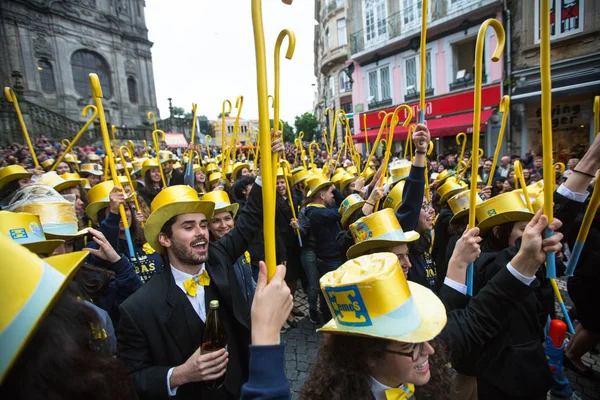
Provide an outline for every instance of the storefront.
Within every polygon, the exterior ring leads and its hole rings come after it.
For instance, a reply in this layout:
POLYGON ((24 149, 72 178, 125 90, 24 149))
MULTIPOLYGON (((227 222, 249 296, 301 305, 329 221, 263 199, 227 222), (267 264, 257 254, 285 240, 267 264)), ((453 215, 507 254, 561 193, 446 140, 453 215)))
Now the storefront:
MULTIPOLYGON (((459 92, 426 99, 425 108, 426 121, 436 145, 436 153, 441 155, 460 150, 455 140, 456 135, 462 132, 466 133, 469 139, 473 131, 474 103, 474 90, 459 92)), ((488 143, 486 135, 492 133, 492 126, 499 121, 494 117, 494 124, 489 120, 500 102, 501 94, 501 88, 499 84, 483 87, 481 99, 480 137, 481 145, 487 153, 491 153, 495 144, 488 143)), ((355 143, 365 143, 365 129, 367 139, 370 144, 374 143, 378 135, 383 116, 382 111, 393 112, 397 105, 388 109, 372 111, 366 114, 366 130, 364 124, 364 118, 362 114, 357 116, 360 122, 360 132, 356 129, 353 139, 355 143)), ((408 113, 402 109, 399 115, 400 123, 394 132, 395 151, 399 150, 402 144, 400 141, 406 140, 408 129, 402 126, 402 122, 408 117, 408 113)), ((419 101, 409 104, 412 110, 412 118, 411 123, 415 123, 419 110, 419 101)))

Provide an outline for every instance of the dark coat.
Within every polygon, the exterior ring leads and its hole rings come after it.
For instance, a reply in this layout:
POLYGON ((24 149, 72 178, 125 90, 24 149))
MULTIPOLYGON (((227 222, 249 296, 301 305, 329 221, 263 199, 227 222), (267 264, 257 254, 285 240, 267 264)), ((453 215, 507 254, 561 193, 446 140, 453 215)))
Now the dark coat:
POLYGON ((170 178, 168 178, 167 186, 183 185, 184 183, 184 174, 178 170, 173 170, 170 178))
MULTIPOLYGON (((204 328, 203 323, 197 315, 183 291, 176 286, 169 268, 166 264, 164 272, 157 274, 121 305, 121 321, 118 333, 118 355, 134 378, 137 391, 142 399, 168 398, 167 375, 169 368, 183 364, 201 344, 204 328)), ((262 225, 262 200, 261 187, 256 184, 251 192, 247 206, 241 211, 235 228, 217 242, 210 242, 209 253, 206 269, 211 279, 210 286, 206 287, 205 293, 207 300, 218 299, 228 338, 229 361, 225 381, 225 387, 230 395, 239 398, 241 385, 246 381, 248 372, 248 347, 250 343, 250 309, 244 293, 237 279, 233 265, 244 252, 250 242, 262 225)), ((203 388, 202 384, 192 383, 179 387, 176 399, 200 399, 203 388)))
POLYGON ((342 261, 346 259, 340 253, 336 240, 337 235, 342 231, 341 224, 341 216, 338 210, 339 206, 344 199, 341 193, 336 188, 333 193, 335 198, 335 205, 329 207, 310 205, 306 206, 305 214, 310 222, 311 231, 315 238, 316 244, 316 254, 317 258, 327 262, 332 261, 342 261))

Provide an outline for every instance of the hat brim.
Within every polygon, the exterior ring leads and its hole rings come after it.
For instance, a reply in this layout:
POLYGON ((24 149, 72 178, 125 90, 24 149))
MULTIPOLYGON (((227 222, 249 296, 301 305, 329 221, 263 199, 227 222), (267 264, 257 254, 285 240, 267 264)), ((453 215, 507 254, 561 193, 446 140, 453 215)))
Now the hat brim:
POLYGON ((446 309, 440 299, 429 289, 414 282, 407 281, 414 302, 421 316, 421 323, 418 328, 408 333, 399 336, 389 335, 378 335, 366 334, 357 330, 353 327, 343 327, 337 324, 334 318, 317 331, 338 334, 379 338, 407 343, 420 343, 432 340, 437 337, 445 326, 447 321, 446 309))
POLYGON ((84 228, 73 234, 57 234, 49 232, 44 231, 44 233, 48 238, 59 239, 67 240, 73 238, 77 238, 86 235, 88 232, 88 228, 84 228))
POLYGON ((399 177, 394 176, 390 176, 388 179, 387 183, 390 184, 396 183, 402 180, 407 178, 410 175, 406 175, 402 176, 397 176, 399 177))
POLYGON ((334 185, 333 183, 329 181, 326 181, 322 183, 318 185, 318 186, 311 190, 309 189, 307 192, 306 197, 309 198, 312 196, 324 187, 334 185))
POLYGON ((344 229, 348 229, 348 221, 350 218, 354 213, 354 212, 360 208, 362 208, 366 201, 362 201, 358 202, 349 207, 346 211, 342 213, 341 222, 342 228, 344 229))
POLYGON ((353 176, 353 177, 349 179, 344 181, 345 182, 340 182, 340 191, 343 192, 351 183, 355 182, 358 178, 357 176, 353 176))
POLYGON ((508 212, 497 214, 486 219, 477 225, 480 230, 480 235, 483 234, 493 227, 506 223, 512 222, 529 221, 536 215, 528 211, 511 211, 508 212))
POLYGON ((99 202, 94 202, 89 204, 86 208, 86 213, 89 218, 96 224, 98 223, 97 216, 98 212, 103 209, 109 207, 110 203, 109 201, 97 201, 99 202))
POLYGON ((104 174, 104 172, 100 171, 93 171, 85 170, 81 170, 80 172, 79 170, 79 175, 84 177, 87 176, 83 174, 91 174, 97 176, 103 176, 104 174))
POLYGON ((213 213, 213 217, 216 214, 224 212, 231 212, 234 218, 236 216, 239 209, 239 205, 238 203, 234 203, 225 207, 219 208, 215 208, 213 213))
POLYGON ((158 240, 158 236, 165 223, 170 219, 175 216, 192 213, 203 213, 209 219, 213 216, 214 208, 214 202, 198 200, 199 201, 187 201, 175 202, 163 205, 151 213, 146 222, 144 230, 146 240, 152 248, 162 254, 167 253, 158 240))
POLYGON ((246 163, 239 165, 235 168, 232 170, 231 174, 237 181, 238 175, 238 174, 242 169, 246 168, 250 170, 250 165, 246 163))
POLYGON ((80 186, 82 184, 81 180, 67 180, 67 181, 57 185, 53 187, 57 192, 60 192, 66 189, 67 189, 80 186))
POLYGON ((466 190, 468 190, 468 188, 467 186, 463 186, 460 188, 453 189, 443 195, 440 200, 440 203, 445 203, 449 199, 456 194, 457 194, 466 190))
POLYGON ((62 244, 64 243, 64 240, 58 239, 52 239, 50 240, 45 240, 37 242, 27 243, 21 245, 25 247, 30 250, 30 251, 39 255, 43 255, 47 256, 52 255, 55 250, 62 244))
POLYGON ((0 179, 0 189, 1 189, 7 184, 16 180, 22 179, 25 178, 31 178, 33 174, 29 173, 16 173, 5 176, 3 179, 0 179))
POLYGON ((467 215, 468 215, 469 210, 468 208, 463 210, 462 210, 457 213, 451 218, 449 223, 452 224, 458 220, 459 219, 467 215))
POLYGON ((408 231, 403 233, 407 240, 374 239, 372 240, 366 240, 362 242, 355 244, 348 249, 346 254, 348 259, 353 259, 364 254, 369 250, 373 249, 389 247, 396 245, 404 244, 412 242, 417 240, 420 236, 419 232, 413 231, 408 231))

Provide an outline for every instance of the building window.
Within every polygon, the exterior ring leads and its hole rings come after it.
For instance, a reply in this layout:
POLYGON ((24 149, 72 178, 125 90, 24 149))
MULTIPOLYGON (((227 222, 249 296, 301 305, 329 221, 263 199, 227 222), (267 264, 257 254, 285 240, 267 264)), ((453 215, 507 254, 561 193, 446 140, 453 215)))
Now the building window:
POLYGON ((422 9, 422 0, 402 0, 402 19, 404 25, 419 25, 421 21, 422 9))
MULTIPOLYGON (((419 96, 420 84, 420 56, 416 56, 405 60, 405 69, 406 83, 405 100, 413 99, 419 96)), ((430 51, 427 50, 426 58, 425 85, 426 95, 430 95, 433 94, 433 88, 431 64, 431 56, 430 51)))
POLYGON ((391 93, 391 87, 389 66, 385 66, 380 68, 373 70, 368 73, 368 100, 369 108, 376 108, 392 104, 391 93))
POLYGON ((368 45, 370 45, 387 39, 387 13, 385 0, 364 0, 364 16, 365 20, 364 24, 365 28, 365 38, 368 45))
POLYGON ((343 46, 347 44, 346 33, 346 22, 345 18, 342 18, 337 20, 337 28, 338 44, 339 46, 343 46))
POLYGON ((53 75, 52 66, 46 59, 42 59, 38 61, 38 65, 37 67, 39 72, 41 84, 42 91, 46 93, 55 93, 55 84, 53 75))
POLYGON ((339 74, 339 89, 340 93, 344 93, 351 92, 352 88, 351 87, 350 79, 344 70, 342 70, 339 74))
POLYGON ((344 1, 342 0, 336 0, 336 8, 342 7, 344 3, 344 1))
POLYGON ((107 63, 99 54, 86 50, 79 50, 74 53, 71 58, 71 64, 75 89, 81 96, 88 97, 92 96, 89 78, 89 73, 96 73, 99 78, 104 99, 112 97, 112 88, 110 80, 110 71, 107 63))
MULTIPOLYGON (((584 0, 550 0, 550 40, 566 37, 574 34, 583 32, 584 16, 584 0)), ((539 19, 540 7, 539 0, 535 0, 534 26, 535 36, 535 43, 539 45, 540 35, 540 28, 539 19)))
POLYGON ((135 104, 137 104, 138 99, 137 92, 137 84, 136 80, 132 77, 131 76, 127 78, 127 83, 129 98, 130 103, 135 104))
POLYGON ((327 28, 325 32, 326 42, 326 49, 330 49, 331 47, 331 38, 329 28, 327 28))
POLYGON ((335 93, 335 86, 334 77, 332 76, 331 75, 328 79, 329 93, 329 97, 332 99, 335 93))
MULTIPOLYGON (((449 86, 450 91, 459 90, 473 86, 474 82, 474 75, 476 36, 463 41, 452 44, 453 62, 453 83, 452 81, 449 86)), ((485 62, 482 62, 483 71, 482 72, 482 82, 486 83, 487 79, 485 71, 485 62)))

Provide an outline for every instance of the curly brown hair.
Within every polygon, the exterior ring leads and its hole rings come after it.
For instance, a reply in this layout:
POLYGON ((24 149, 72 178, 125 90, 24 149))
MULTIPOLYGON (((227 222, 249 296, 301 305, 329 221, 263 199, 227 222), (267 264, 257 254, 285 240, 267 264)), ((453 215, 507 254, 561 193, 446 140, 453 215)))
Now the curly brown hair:
MULTIPOLYGON (((323 334, 316 364, 313 367, 301 391, 300 398, 304 400, 360 400, 372 398, 370 383, 370 372, 369 361, 377 360, 382 358, 390 342, 385 339, 333 334, 323 334)), ((425 399, 448 400, 452 398, 451 387, 451 379, 448 366, 449 357, 446 347, 441 341, 435 340, 430 343, 437 351, 430 357, 431 379, 427 385, 418 387, 417 394, 419 399, 425 399)))

